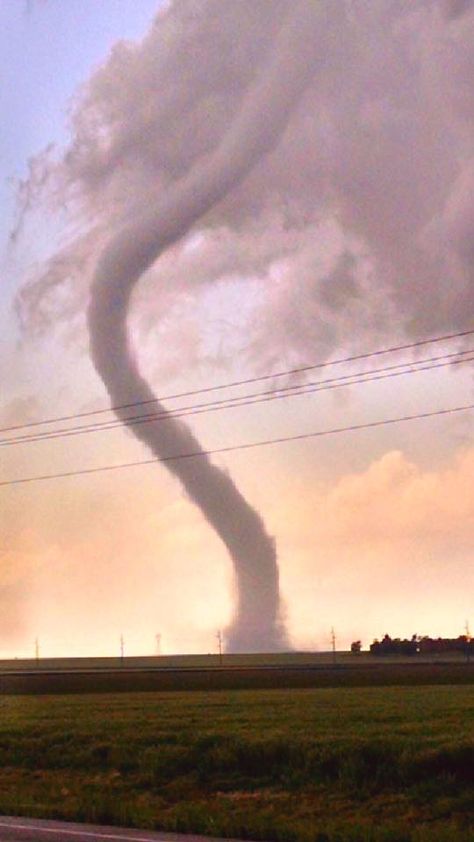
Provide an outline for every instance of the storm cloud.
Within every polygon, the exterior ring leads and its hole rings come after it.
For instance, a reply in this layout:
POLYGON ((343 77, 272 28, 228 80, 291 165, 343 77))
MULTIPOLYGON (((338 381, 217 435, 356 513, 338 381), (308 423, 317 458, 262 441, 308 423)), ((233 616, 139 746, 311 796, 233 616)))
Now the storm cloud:
MULTIPOLYGON (((307 60, 318 68, 258 162, 182 225, 183 240, 177 244, 175 232, 161 245, 173 245, 155 264, 144 259, 145 277, 132 300, 139 330, 145 333, 158 323, 155 346, 160 349, 160 322, 174 322, 175 341, 184 330, 178 315, 183 302, 196 302, 211 290, 217 292, 231 280, 240 287, 242 298, 250 288, 259 292, 235 330, 241 333, 241 364, 256 371, 319 360, 337 350, 373 346, 382 335, 423 337, 470 327, 474 300, 474 161, 471 142, 474 117, 474 15, 472 3, 401 0, 374 5, 370 0, 339 1, 313 32, 307 60)), ((74 317, 83 318, 98 257, 116 230, 126 231, 183 182, 188 183, 218 152, 233 122, 266 67, 288 9, 287 0, 241 0, 237 4, 215 0, 182 0, 168 4, 141 43, 119 43, 78 93, 72 114, 70 143, 65 150, 48 149, 21 190, 25 210, 41 201, 69 217, 68 235, 60 252, 24 284, 17 301, 27 335, 74 317)), ((186 321, 186 348, 193 357, 210 353, 202 339, 203 325, 199 314, 186 321)), ((222 342, 219 351, 223 363, 231 358, 236 346, 222 342)), ((164 352, 155 369, 173 373, 164 352)), ((190 361, 184 350, 175 370, 190 361)))
MULTIPOLYGON (((320 56, 322 41, 330 41, 325 61, 297 105, 276 149, 199 221, 200 241, 189 254, 182 248, 174 257, 175 270, 167 277, 167 262, 158 261, 136 298, 137 316, 153 308, 157 318, 191 290, 197 297, 204 286, 223 284, 230 276, 258 280, 263 298, 247 329, 249 362, 261 368, 273 363, 276 340, 282 356, 307 360, 348 342, 348 326, 357 322, 359 342, 394 323, 411 334, 427 334, 466 326, 473 299, 471 235, 474 223, 471 132, 473 123, 474 15, 471 3, 409 2, 405 0, 374 5, 366 0, 349 3, 333 3, 333 20, 323 21, 313 43, 314 56, 320 56), (345 296, 346 272, 337 291, 342 254, 351 255, 351 287, 358 295, 345 296), (186 273, 180 273, 180 260, 186 263, 186 273), (304 283, 299 271, 304 260, 304 283)), ((286 1, 225 3, 214 0, 181 0, 160 13, 142 43, 120 43, 79 92, 73 111, 70 144, 62 153, 42 155, 43 176, 35 168, 34 187, 54 203, 68 204, 71 219, 70 238, 60 254, 22 288, 19 305, 30 330, 84 308, 88 286, 98 253, 117 225, 127 223, 216 149, 266 60, 287 7, 286 1)))

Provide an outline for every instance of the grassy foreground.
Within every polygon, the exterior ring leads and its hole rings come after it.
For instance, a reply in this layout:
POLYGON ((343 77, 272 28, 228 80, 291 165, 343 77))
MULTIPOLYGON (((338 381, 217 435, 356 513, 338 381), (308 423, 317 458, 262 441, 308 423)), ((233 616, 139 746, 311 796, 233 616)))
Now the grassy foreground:
POLYGON ((156 693, 81 696, 5 697, 0 700, 0 811, 9 814, 59 818, 265 840, 296 842, 467 842, 474 839, 474 692, 470 686, 428 687, 156 693))

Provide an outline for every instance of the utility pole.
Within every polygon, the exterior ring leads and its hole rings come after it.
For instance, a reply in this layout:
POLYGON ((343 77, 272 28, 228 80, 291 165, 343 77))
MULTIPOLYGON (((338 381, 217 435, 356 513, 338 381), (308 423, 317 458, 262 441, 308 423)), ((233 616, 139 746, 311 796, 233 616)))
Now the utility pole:
POLYGON ((332 653, 333 663, 336 663, 336 636, 334 627, 332 627, 331 630, 331 641, 332 653))
POLYGON ((35 639, 35 659, 37 663, 39 660, 40 655, 39 640, 37 636, 35 639))
POLYGON ((220 629, 219 629, 216 636, 217 638, 218 643, 219 661, 219 665, 222 666, 222 633, 220 629))
POLYGON ((159 655, 161 654, 161 635, 162 634, 158 633, 155 635, 156 649, 156 654, 159 655))
POLYGON ((124 657, 124 639, 123 634, 121 634, 120 639, 120 657, 121 665, 123 665, 124 657))

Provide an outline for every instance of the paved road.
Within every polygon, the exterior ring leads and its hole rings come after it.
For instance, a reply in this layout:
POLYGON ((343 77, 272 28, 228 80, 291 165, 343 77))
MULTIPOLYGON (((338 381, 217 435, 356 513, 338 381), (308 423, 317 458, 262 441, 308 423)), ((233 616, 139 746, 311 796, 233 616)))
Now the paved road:
POLYGON ((0 842, 92 842, 96 840, 100 842, 152 842, 240 842, 236 840, 219 840, 214 838, 188 834, 184 835, 172 833, 143 831, 135 829, 129 829, 43 820, 9 817, 0 817, 0 842))

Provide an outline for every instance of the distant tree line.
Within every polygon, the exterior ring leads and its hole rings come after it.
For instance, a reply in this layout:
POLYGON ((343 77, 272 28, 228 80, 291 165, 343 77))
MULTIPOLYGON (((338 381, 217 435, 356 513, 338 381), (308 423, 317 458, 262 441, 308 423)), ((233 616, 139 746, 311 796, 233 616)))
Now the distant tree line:
POLYGON ((370 653, 373 655, 408 655, 425 654, 429 655, 453 653, 462 653, 468 655, 474 655, 474 640, 466 635, 461 635, 456 638, 432 638, 428 636, 422 636, 414 635, 409 639, 391 638, 387 633, 381 641, 375 640, 370 646, 370 653))

